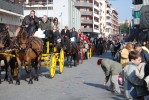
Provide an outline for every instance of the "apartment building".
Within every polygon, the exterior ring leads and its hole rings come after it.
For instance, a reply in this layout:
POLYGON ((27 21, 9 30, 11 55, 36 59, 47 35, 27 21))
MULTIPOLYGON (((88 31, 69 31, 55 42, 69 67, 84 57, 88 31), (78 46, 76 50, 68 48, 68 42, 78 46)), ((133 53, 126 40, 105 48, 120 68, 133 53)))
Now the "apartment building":
POLYGON ((81 31, 85 34, 91 33, 89 34, 94 35, 98 35, 100 32, 99 24, 101 23, 99 23, 100 17, 99 12, 100 8, 99 5, 100 7, 100 2, 99 2, 100 0, 74 0, 75 2, 75 6, 78 7, 76 8, 80 10, 81 14, 81 31))
POLYGON ((19 25, 21 25, 21 17, 23 17, 23 7, 21 4, 20 5, 18 0, 0 0, 0 23, 3 23, 8 25, 9 27, 9 31, 14 32, 19 25))
POLYGON ((36 14, 36 16, 41 17, 44 15, 47 15, 52 22, 52 20, 54 17, 57 17, 59 21, 59 28, 60 30, 64 28, 64 26, 68 26, 70 28, 75 27, 76 29, 77 30, 81 28, 81 14, 80 12, 74 5, 75 2, 72 0, 32 0, 30 3, 29 0, 25 0, 24 13, 24 15, 28 15, 29 14, 31 10, 35 10, 36 14))
POLYGON ((112 33, 110 34, 118 34, 119 30, 118 16, 118 12, 114 9, 112 9, 112 13, 111 17, 112 21, 111 24, 112 22, 111 26, 112 24, 112 33))
POLYGON ((100 3, 100 27, 99 25, 100 29, 100 33, 105 33, 106 21, 107 12, 106 11, 106 2, 103 0, 101 0, 100 3))

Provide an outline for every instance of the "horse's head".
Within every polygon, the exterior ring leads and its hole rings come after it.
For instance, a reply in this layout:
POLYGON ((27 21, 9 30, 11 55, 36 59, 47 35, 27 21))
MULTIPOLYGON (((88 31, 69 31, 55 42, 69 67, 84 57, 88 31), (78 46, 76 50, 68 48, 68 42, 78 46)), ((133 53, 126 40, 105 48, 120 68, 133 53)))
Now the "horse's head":
POLYGON ((8 26, 4 24, 5 25, 0 25, 0 49, 4 49, 2 48, 7 47, 10 45, 9 39, 10 41, 10 38, 8 30, 8 26))
POLYGON ((21 49, 26 49, 27 47, 28 44, 29 46, 29 42, 30 40, 28 32, 26 28, 21 28, 20 32, 19 33, 19 44, 21 49))

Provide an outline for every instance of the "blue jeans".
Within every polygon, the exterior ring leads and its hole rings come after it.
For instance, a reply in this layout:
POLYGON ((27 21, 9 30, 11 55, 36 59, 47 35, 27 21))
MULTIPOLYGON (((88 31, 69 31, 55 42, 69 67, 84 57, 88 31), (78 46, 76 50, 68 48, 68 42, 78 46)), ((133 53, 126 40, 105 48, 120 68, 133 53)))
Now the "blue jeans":
POLYGON ((35 28, 34 26, 30 26, 29 29, 29 36, 32 36, 32 34, 35 28))

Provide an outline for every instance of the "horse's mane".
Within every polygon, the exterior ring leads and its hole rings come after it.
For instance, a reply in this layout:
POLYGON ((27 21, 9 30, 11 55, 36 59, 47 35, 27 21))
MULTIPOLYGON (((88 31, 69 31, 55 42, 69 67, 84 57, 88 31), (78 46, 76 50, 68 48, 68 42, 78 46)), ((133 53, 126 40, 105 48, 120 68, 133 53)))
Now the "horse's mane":
POLYGON ((9 47, 10 45, 10 35, 9 34, 7 25, 3 24, 0 24, 0 42, 4 45, 4 49, 5 47, 9 47))

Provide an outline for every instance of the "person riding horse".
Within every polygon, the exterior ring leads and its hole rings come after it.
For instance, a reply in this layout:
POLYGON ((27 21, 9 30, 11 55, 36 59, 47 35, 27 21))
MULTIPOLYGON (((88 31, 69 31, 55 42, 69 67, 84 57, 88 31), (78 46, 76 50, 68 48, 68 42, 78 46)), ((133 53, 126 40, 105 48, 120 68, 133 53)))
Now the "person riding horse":
POLYGON ((65 26, 64 30, 63 28, 61 32, 61 36, 62 42, 61 40, 63 47, 64 45, 64 50, 65 48, 65 47, 70 41, 69 37, 70 39, 70 29, 69 31, 68 26, 65 26))
POLYGON ((16 37, 19 33, 22 27, 26 27, 28 31, 29 35, 29 36, 33 36, 33 32, 34 32, 38 29, 39 25, 39 21, 37 17, 35 15, 35 11, 33 10, 31 10, 29 15, 25 16, 25 18, 24 18, 21 26, 19 27, 18 28, 15 33, 15 35, 16 37))

